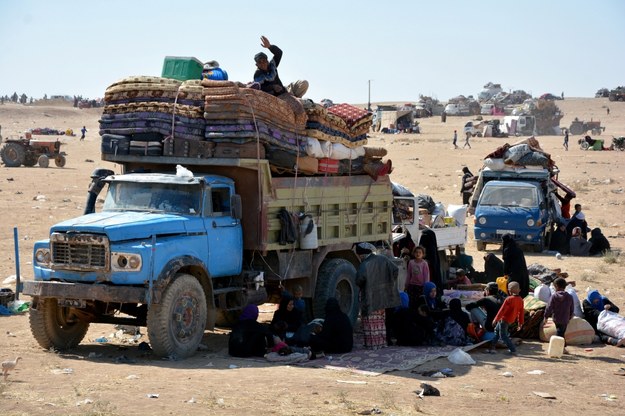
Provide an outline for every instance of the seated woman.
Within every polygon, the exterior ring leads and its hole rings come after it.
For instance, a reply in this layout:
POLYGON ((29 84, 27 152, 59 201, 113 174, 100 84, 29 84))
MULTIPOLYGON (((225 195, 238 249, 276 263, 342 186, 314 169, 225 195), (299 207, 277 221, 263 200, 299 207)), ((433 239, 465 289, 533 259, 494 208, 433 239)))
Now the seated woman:
POLYGON ((279 308, 275 311, 271 322, 272 328, 274 328, 275 335, 279 336, 283 340, 285 340, 294 334, 304 323, 302 312, 295 308, 293 297, 289 293, 284 292, 280 301, 279 308))
POLYGON ((313 334, 310 339, 310 344, 313 351, 322 351, 325 353, 346 353, 351 351, 353 347, 353 329, 350 318, 341 310, 337 298, 327 298, 325 309, 325 317, 321 331, 317 334, 313 334))
POLYGON ((601 295, 598 290, 593 290, 588 293, 587 297, 583 302, 584 319, 592 326, 596 333, 600 338, 602 342, 612 345, 622 346, 625 339, 620 340, 603 333, 597 329, 597 326, 600 313, 604 310, 608 310, 615 313, 619 313, 619 308, 615 305, 606 297, 601 295))
POLYGON ((230 334, 228 344, 228 354, 235 357, 251 357, 255 356, 262 357, 265 355, 267 348, 273 345, 272 337, 268 326, 262 324, 257 321, 259 313, 258 306, 251 304, 245 307, 239 318, 239 322, 234 326, 230 334))
POLYGON ((590 255, 601 255, 608 251, 611 249, 610 244, 606 237, 602 234, 601 229, 597 227, 591 231, 591 237, 589 241, 591 245, 589 252, 590 255))
POLYGON ((588 256, 590 253, 590 249, 592 244, 583 238, 582 231, 580 227, 575 227, 572 232, 570 242, 569 241, 570 254, 573 256, 588 256))

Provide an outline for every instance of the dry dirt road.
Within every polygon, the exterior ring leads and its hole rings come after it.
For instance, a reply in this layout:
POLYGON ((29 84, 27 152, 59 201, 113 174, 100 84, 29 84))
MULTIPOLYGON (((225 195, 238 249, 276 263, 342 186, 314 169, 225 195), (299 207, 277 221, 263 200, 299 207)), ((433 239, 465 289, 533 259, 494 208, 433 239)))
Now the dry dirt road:
MULTIPOLYGON (((419 371, 452 367, 457 377, 433 380, 405 370, 373 377, 324 369, 311 369, 228 358, 226 350, 227 330, 207 332, 203 342, 209 348, 184 361, 172 362, 145 356, 135 347, 116 342, 101 344, 94 340, 114 332, 110 325, 93 325, 82 344, 70 353, 59 354, 42 350, 31 337, 27 314, 0 318, 0 362, 20 355, 23 359, 5 382, 0 380, 0 413, 8 415, 133 415, 137 414, 312 415, 352 415, 376 408, 386 415, 445 414, 587 414, 622 415, 625 398, 625 378, 612 373, 625 365, 625 349, 598 345, 570 348, 570 354, 559 360, 547 358, 546 345, 534 340, 522 344, 519 357, 472 352, 476 366, 455 366, 443 358, 418 367, 419 371), (417 398, 414 392, 424 380, 441 389, 441 397, 417 398), (549 400, 536 396, 533 391, 551 392, 557 399, 549 400), (526 373, 537 369, 545 371, 541 376, 526 373), (158 398, 148 398, 148 394, 158 394, 158 398), (506 372, 514 377, 501 376, 506 372)), ((0 168, 0 282, 16 272, 12 229, 18 227, 21 276, 32 280, 31 257, 34 242, 47 236, 50 225, 82 213, 90 174, 96 167, 107 167, 119 172, 121 168, 99 161, 98 109, 80 110, 61 105, 22 106, 7 104, 0 106, 0 123, 4 137, 35 127, 89 129, 85 141, 62 136, 68 159, 66 168, 0 168)), ((422 135, 373 135, 369 145, 387 147, 395 168, 391 178, 418 193, 427 193, 442 203, 461 203, 459 188, 462 165, 477 171, 484 156, 509 139, 473 138, 472 149, 454 150, 450 144, 454 128, 461 131, 467 117, 448 117, 446 124, 435 118, 422 120, 422 135)), ((600 226, 614 247, 625 249, 624 194, 625 153, 582 151, 576 144, 578 136, 572 136, 568 153, 562 149, 562 136, 539 137, 540 143, 561 169, 560 179, 574 188, 591 227, 600 226)), ((624 258, 610 264, 599 258, 562 258, 541 254, 527 254, 528 264, 537 262, 551 268, 560 267, 575 280, 582 298, 588 288, 597 288, 625 310, 624 258)), ((568 98, 556 104, 566 113, 561 125, 567 127, 575 116, 583 120, 600 119, 607 128, 603 136, 625 135, 625 103, 610 103, 605 99, 568 98)), ((470 228, 467 252, 474 256, 476 269, 482 270, 481 254, 476 251, 470 228)), ((271 317, 271 306, 265 305, 264 318, 271 317)))

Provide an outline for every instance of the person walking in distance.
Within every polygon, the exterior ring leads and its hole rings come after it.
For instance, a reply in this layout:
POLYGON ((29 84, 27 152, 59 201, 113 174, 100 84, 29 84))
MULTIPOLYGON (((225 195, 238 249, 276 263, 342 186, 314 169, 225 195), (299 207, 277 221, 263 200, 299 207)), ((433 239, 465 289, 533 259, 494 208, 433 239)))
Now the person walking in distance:
POLYGON ((453 138, 453 142, 452 142, 454 146, 455 150, 456 149, 458 148, 457 143, 457 130, 454 130, 453 138))
POLYGON ((470 150, 471 148, 470 142, 469 142, 471 137, 471 133, 469 132, 467 132, 465 142, 463 146, 463 149, 468 146, 469 148, 470 150))
POLYGON ((83 126, 81 130, 81 137, 80 139, 81 141, 85 139, 85 135, 87 131, 86 126, 83 126))
POLYGON ((566 152, 567 150, 568 152, 569 135, 569 131, 566 129, 564 129, 564 139, 563 146, 566 152))

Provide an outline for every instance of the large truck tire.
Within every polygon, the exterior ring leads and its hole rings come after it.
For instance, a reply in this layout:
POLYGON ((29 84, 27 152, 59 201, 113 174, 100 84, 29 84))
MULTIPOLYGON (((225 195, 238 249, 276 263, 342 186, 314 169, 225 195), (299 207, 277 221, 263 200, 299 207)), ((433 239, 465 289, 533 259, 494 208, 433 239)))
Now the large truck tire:
POLYGON ((325 306, 328 298, 333 297, 337 298, 342 311, 349 317, 353 325, 358 318, 359 308, 359 289, 356 283, 356 269, 353 264, 344 259, 334 258, 336 259, 328 259, 323 262, 318 272, 315 294, 313 301, 313 313, 315 318, 320 318, 325 316, 325 306))
POLYGON ((188 274, 180 273, 176 277, 165 290, 160 303, 150 305, 147 317, 147 332, 153 352, 158 356, 179 359, 190 357, 195 353, 203 337, 207 319, 207 307, 206 298, 202 286, 196 278, 188 274))
POLYGON ((22 165, 25 159, 25 150, 21 144, 15 143, 6 143, 0 151, 0 156, 2 160, 6 167, 18 167, 22 165))
POLYGON ((64 307, 59 306, 56 299, 52 298, 40 299, 36 301, 37 309, 30 309, 29 318, 30 326, 33 336, 40 346, 45 349, 55 348, 61 350, 69 349, 77 346, 82 340, 88 331, 89 323, 81 320, 72 312, 72 308, 64 307))

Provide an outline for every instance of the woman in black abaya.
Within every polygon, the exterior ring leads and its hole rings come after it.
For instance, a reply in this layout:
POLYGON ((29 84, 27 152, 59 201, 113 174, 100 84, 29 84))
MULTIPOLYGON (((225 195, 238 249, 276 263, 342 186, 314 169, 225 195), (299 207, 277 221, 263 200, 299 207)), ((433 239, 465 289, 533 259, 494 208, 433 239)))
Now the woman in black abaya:
POLYGON ((504 269, 504 275, 508 276, 508 283, 515 281, 520 285, 520 295, 522 299, 529 294, 529 275, 523 251, 517 246, 513 236, 509 234, 505 234, 502 238, 502 242, 504 269))

